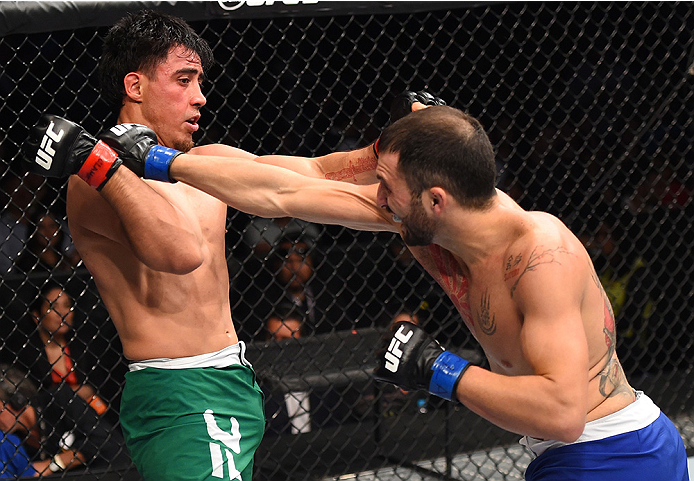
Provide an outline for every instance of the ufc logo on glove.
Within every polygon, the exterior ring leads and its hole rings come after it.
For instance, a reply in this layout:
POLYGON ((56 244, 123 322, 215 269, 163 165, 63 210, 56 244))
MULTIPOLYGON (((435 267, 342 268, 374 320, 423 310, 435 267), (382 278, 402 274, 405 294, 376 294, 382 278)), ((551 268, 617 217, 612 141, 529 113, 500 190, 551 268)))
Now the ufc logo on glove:
POLYGON ((399 346, 407 343, 413 335, 413 331, 411 330, 405 334, 406 327, 405 325, 401 325, 394 335, 394 336, 389 345, 384 357, 386 361, 385 368, 393 373, 397 372, 403 353, 399 346))
POLYGON ((114 126, 110 128, 110 131, 114 134, 119 137, 123 135, 129 131, 129 130, 138 125, 139 124, 129 123, 125 123, 123 124, 119 124, 114 126))
POLYGON ((51 121, 42 139, 35 158, 35 163, 48 170, 50 169, 56 152, 53 147, 53 143, 58 144, 63 137, 64 133, 62 129, 57 133, 54 131, 55 123, 51 121))
POLYGON ((378 380, 388 382, 408 390, 427 389, 430 393, 449 400, 456 400, 456 388, 461 377, 470 364, 468 361, 444 349, 439 343, 422 328, 407 321, 400 321, 393 326, 393 330, 389 330, 381 340, 381 346, 378 352, 378 365, 374 371, 374 377, 378 380))

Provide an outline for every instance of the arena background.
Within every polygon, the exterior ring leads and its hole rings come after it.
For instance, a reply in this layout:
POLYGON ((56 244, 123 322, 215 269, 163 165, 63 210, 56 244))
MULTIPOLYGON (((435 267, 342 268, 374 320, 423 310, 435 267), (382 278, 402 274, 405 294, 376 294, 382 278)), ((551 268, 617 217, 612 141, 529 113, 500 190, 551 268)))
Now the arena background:
MULTIPOLYGON (((148 7, 183 17, 212 45, 218 63, 209 73, 199 143, 225 142, 259 154, 282 153, 312 156, 369 144, 388 122, 390 101, 400 91, 426 89, 481 119, 498 152, 499 185, 527 209, 546 210, 558 216, 586 243, 616 311, 618 350, 632 385, 645 391, 679 425, 689 451, 694 434, 689 418, 693 402, 692 345, 692 180, 694 12, 691 3, 313 2, 24 2, 0 3, 0 193, 2 242, 0 296, 2 362, 29 370, 21 361, 22 339, 35 328, 29 313, 41 287, 50 279, 63 284, 75 300, 75 340, 86 345, 85 356, 77 360, 109 408, 104 415, 115 424, 126 365, 117 336, 86 269, 74 259, 65 217, 65 182, 28 175, 18 149, 43 112, 67 116, 95 134, 116 120, 99 96, 96 68, 104 33, 123 13, 148 7), (48 248, 63 262, 52 267, 29 252, 48 240, 35 226, 50 213, 61 223, 48 248)), ((285 254, 276 241, 263 250, 253 246, 254 218, 229 209, 227 235, 232 308, 239 336, 250 344, 249 354, 268 398, 268 430, 256 458, 256 479, 520 479, 530 459, 512 436, 461 407, 416 392, 406 395, 370 380, 375 341, 394 316, 403 310, 412 314, 447 346, 484 365, 479 349, 439 287, 407 255, 397 237, 326 226, 300 226, 314 270, 310 283, 318 307, 299 340, 269 341, 262 325, 266 316, 285 307, 270 292, 282 287, 276 276, 285 254), (309 424, 296 425, 287 408, 310 398, 309 424)), ((140 479, 130 466, 113 462, 110 466, 92 467, 63 477, 86 479, 140 479)))

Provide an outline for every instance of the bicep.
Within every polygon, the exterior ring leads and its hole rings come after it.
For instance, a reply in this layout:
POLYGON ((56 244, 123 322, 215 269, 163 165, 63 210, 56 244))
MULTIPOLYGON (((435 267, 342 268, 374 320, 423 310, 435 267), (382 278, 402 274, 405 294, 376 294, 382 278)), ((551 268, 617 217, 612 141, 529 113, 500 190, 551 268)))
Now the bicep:
POLYGON ((126 236, 122 224, 111 206, 94 190, 76 176, 72 176, 69 181, 67 201, 67 215, 70 232, 79 250, 79 239, 85 235, 94 234, 122 245, 126 244, 126 236))
POLYGON ((317 159, 291 156, 275 155, 268 155, 264 156, 257 156, 254 160, 259 163, 280 167, 305 176, 315 178, 324 178, 324 174, 317 159))
POLYGON ((568 389, 583 389, 587 388, 588 370, 588 349, 585 331, 581 313, 581 295, 576 280, 578 276, 572 275, 570 262, 564 264, 554 263, 539 266, 520 281, 514 297, 522 315, 521 346, 524 355, 535 373, 550 378, 568 389), (577 381, 585 378, 585 383, 577 381))
POLYGON ((253 154, 238 148, 223 144, 215 143, 217 144, 211 144, 196 146, 187 153, 194 155, 229 157, 251 160, 257 157, 253 154))
POLYGON ((272 155, 257 157, 255 161, 285 168, 308 177, 345 182, 358 185, 365 185, 377 183, 376 174, 377 160, 373 154, 373 150, 370 146, 352 151, 336 152, 319 157, 311 158, 272 155))

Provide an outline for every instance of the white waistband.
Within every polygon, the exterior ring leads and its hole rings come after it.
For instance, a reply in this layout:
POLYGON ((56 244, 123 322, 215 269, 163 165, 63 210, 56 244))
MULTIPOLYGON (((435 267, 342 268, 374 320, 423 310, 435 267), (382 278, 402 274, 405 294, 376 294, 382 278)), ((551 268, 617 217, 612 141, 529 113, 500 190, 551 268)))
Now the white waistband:
POLYGON ((177 358, 159 358, 133 362, 129 364, 129 371, 136 371, 147 368, 173 369, 208 368, 206 367, 221 368, 228 367, 235 364, 239 364, 251 367, 251 365, 245 358, 246 347, 244 341, 239 341, 238 343, 227 347, 219 351, 193 356, 177 358))
POLYGON ((660 415, 661 411, 648 396, 641 391, 635 391, 636 397, 635 401, 622 409, 604 417, 587 423, 581 436, 574 443, 566 443, 554 440, 541 440, 528 436, 522 437, 519 443, 527 447, 537 456, 550 449, 565 445, 598 440, 617 435, 642 429, 654 422, 660 415))

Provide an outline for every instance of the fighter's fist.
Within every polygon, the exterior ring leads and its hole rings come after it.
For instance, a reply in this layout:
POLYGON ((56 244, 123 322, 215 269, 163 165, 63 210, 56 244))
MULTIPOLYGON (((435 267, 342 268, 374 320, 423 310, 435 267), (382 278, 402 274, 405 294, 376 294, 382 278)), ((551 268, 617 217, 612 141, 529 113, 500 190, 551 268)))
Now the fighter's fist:
POLYGON ((410 91, 405 91, 398 95, 394 100, 391 106, 391 123, 393 123, 412 112, 412 107, 415 102, 419 102, 425 105, 446 105, 445 101, 425 91, 414 92, 410 91))
POLYGON ((169 175, 170 164, 176 156, 181 155, 180 151, 166 147, 157 144, 157 137, 154 131, 148 127, 140 124, 126 123, 113 126, 99 137, 117 153, 127 167, 140 177, 168 182, 176 182, 169 175))
POLYGON ((424 389, 436 395, 449 400, 456 400, 456 388, 460 379, 465 371, 469 366, 469 362, 450 352, 444 350, 438 342, 419 327, 407 321, 395 323, 392 330, 382 339, 380 349, 377 354, 378 365, 374 372, 374 377, 379 380, 389 382, 409 390, 424 389))
MULTIPOLYGON (((414 103, 418 102, 428 106, 435 105, 446 105, 445 101, 425 91, 414 92, 410 91, 405 91, 396 96, 391 105, 391 110, 390 121, 393 123, 409 114, 413 111, 412 108, 414 103)), ((378 160, 379 154, 378 139, 371 145, 375 156, 378 160)))
POLYGON ((33 172, 48 177, 56 177, 61 178, 76 174, 91 186, 100 191, 121 163, 115 152, 103 143, 98 141, 77 124, 55 115, 44 115, 39 122, 32 130, 23 148, 24 159, 30 163, 29 169, 33 172))

